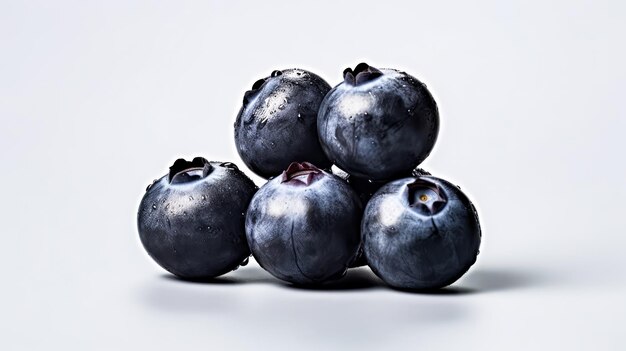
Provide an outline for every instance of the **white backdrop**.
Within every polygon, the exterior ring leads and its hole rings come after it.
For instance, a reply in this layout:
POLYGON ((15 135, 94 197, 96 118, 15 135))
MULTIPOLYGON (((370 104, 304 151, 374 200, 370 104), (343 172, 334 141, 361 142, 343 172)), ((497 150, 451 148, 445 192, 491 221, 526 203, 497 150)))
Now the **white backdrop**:
POLYGON ((323 1, 298 4, 290 2, 188 1, 4 1, 0 2, 0 164, 2 237, 0 307, 0 350, 193 349, 375 349, 390 348, 512 350, 545 349, 625 349, 626 300, 624 200, 626 196, 624 70, 625 4, 617 1, 541 1, 413 2, 323 1), (426 83, 439 104, 442 128, 434 151, 423 167, 462 186, 478 207, 484 231, 480 257, 469 273, 441 295, 408 294, 387 289, 365 268, 351 272, 346 280, 322 291, 297 290, 275 281, 254 263, 224 277, 221 284, 189 284, 172 279, 145 255, 136 233, 136 209, 147 183, 164 174, 175 158, 201 155, 214 160, 233 161, 243 168, 234 147, 232 126, 245 90, 275 69, 298 67, 311 70, 336 85, 343 69, 364 61, 376 66, 403 69, 426 83))

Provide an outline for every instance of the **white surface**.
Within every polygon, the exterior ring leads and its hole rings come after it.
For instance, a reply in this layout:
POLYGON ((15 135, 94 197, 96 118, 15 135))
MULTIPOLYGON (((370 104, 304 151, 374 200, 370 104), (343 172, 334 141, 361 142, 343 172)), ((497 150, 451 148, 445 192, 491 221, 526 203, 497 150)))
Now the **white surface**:
POLYGON ((287 2, 147 1, 3 1, 0 6, 0 179, 3 185, 0 212, 2 222, 0 350, 194 349, 410 349, 519 350, 540 349, 623 350, 626 308, 624 200, 626 196, 624 150, 625 19, 623 2, 612 1, 425 2, 409 5, 392 1, 377 3, 336 1, 295 6, 287 2), (136 210, 146 184, 166 171, 175 158, 198 156, 241 163, 234 149, 232 125, 244 92, 254 81, 276 69, 296 66, 314 71, 335 85, 343 69, 363 61, 375 66, 401 68, 426 82, 440 105, 442 128, 436 149, 423 167, 462 186, 477 204, 485 233, 479 263, 444 295, 415 295, 388 290, 364 268, 352 274, 334 290, 304 292, 276 282, 253 263, 223 278, 231 284, 190 284, 171 279, 142 252, 135 226, 136 210))

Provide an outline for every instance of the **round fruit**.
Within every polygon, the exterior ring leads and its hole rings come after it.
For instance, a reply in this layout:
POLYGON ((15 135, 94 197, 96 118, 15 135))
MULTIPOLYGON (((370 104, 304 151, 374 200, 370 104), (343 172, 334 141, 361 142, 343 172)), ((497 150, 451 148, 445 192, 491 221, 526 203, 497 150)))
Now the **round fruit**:
MULTIPOLYGON (((358 195, 364 205, 368 202, 371 197, 383 186, 389 182, 383 181, 373 181, 353 176, 351 176, 338 168, 332 172, 346 181, 358 195)), ((352 268, 367 265, 366 257, 363 253, 362 244, 355 260, 350 266, 352 268)), ((429 175, 431 174, 422 169, 418 168, 411 173, 405 176, 429 175)))
POLYGON ((460 189, 445 180, 430 176, 420 175, 394 181, 384 186, 371 198, 366 207, 361 228, 363 237, 364 251, 369 265, 380 278, 393 287, 405 289, 436 289, 452 284, 464 274, 476 260, 481 239, 481 231, 476 210, 470 201, 460 189))
POLYGON ((436 103, 424 84, 406 73, 391 69, 377 69, 361 62, 354 70, 349 68, 344 71, 344 81, 332 89, 326 96, 321 104, 317 120, 319 137, 323 150, 331 161, 351 175, 375 181, 388 180, 408 174, 429 155, 437 139, 439 127, 439 117, 436 103))
POLYGON ((278 278, 295 284, 304 285, 315 284, 342 277, 355 257, 360 244, 360 233, 359 229, 362 213, 361 203, 357 196, 346 182, 306 162, 304 163, 293 163, 279 176, 269 181, 259 189, 251 201, 246 217, 246 234, 253 255, 262 268, 278 278))
POLYGON ((245 164, 254 172, 260 176, 266 178, 278 175, 293 162, 311 162, 323 168, 330 167, 330 163, 321 148, 317 132, 317 114, 323 98, 331 88, 321 77, 301 69, 288 69, 281 71, 275 71, 268 77, 257 81, 250 91, 246 92, 235 123, 235 141, 238 152, 245 164))
POLYGON ((141 201, 138 214, 138 228, 141 241, 148 254, 162 267, 173 274, 186 279, 204 279, 213 278, 233 270, 247 259, 250 253, 245 237, 245 211, 257 188, 251 180, 232 163, 210 162, 203 158, 197 157, 190 162, 182 159, 177 160, 167 174, 148 187, 141 201))

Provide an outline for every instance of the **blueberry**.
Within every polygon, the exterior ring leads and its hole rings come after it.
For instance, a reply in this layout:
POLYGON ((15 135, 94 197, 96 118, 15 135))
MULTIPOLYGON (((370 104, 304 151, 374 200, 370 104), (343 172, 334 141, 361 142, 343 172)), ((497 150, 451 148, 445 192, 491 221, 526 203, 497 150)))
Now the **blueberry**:
MULTIPOLYGON (((374 181, 349 175, 349 174, 335 166, 332 170, 332 173, 344 180, 350 185, 360 198, 362 204, 366 204, 376 191, 389 182, 385 181, 374 181)), ((361 246, 354 262, 349 266, 352 268, 367 265, 367 262, 361 246)), ((404 176, 430 175, 431 174, 421 168, 417 168, 410 173, 404 176)))
POLYGON ((309 163, 291 163, 281 175, 269 181, 259 189, 251 201, 246 217, 246 234, 253 255, 262 268, 278 278, 299 285, 309 285, 323 282, 341 277, 355 257, 360 243, 360 224, 362 213, 362 206, 357 196, 345 181, 309 163))
POLYGON ((378 181, 394 179, 409 173, 429 155, 437 139, 439 127, 439 117, 436 103, 424 84, 408 74, 392 69, 377 69, 361 62, 354 70, 349 68, 344 71, 344 81, 332 89, 325 97, 320 107, 317 123, 320 140, 323 150, 332 162, 354 176, 378 181))
POLYGON ((245 235, 245 212, 257 188, 251 180, 232 163, 210 162, 203 158, 198 157, 189 162, 179 158, 170 168, 169 174, 164 176, 149 186, 140 204, 138 215, 138 228, 141 241, 148 254, 164 269, 182 278, 191 279, 206 279, 215 277, 231 271, 244 262, 250 254, 245 235))
POLYGON ((366 207, 362 224, 362 231, 364 250, 368 263, 374 272, 389 285, 403 289, 437 289, 451 284, 461 277, 477 259, 481 237, 481 231, 476 210, 465 194, 457 187, 442 179, 426 175, 418 175, 391 182, 383 187, 371 198, 366 207))
POLYGON ((330 86, 320 77, 310 72, 300 69, 288 69, 281 71, 274 71, 269 77, 259 80, 253 85, 252 90, 246 92, 235 123, 235 141, 238 152, 244 162, 250 169, 261 177, 268 178, 278 175, 293 162, 308 161, 324 169, 332 165, 322 150, 317 133, 317 115, 319 107, 330 86))

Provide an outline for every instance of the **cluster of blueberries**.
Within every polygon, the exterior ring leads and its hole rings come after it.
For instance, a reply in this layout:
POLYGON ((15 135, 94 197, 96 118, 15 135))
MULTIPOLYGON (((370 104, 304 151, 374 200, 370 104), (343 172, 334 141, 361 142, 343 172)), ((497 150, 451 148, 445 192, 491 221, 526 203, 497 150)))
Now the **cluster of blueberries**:
POLYGON ((269 180, 260 189, 232 162, 210 162, 200 156, 190 161, 179 159, 169 168, 169 173, 148 186, 138 211, 138 228, 141 241, 150 256, 167 271, 184 279, 206 281, 246 265, 251 253, 261 267, 276 277, 296 285, 315 285, 343 277, 349 268, 368 264, 377 276, 394 288, 416 290, 437 289, 453 283, 465 273, 477 259, 481 237, 480 223, 474 206, 460 188, 417 167, 430 153, 438 137, 439 119, 437 105, 425 85, 407 73, 392 69, 379 69, 363 63, 343 71, 344 81, 332 88, 319 76, 301 69, 276 70, 268 77, 257 81, 245 95, 234 126, 236 147, 243 161, 253 172, 269 180))

